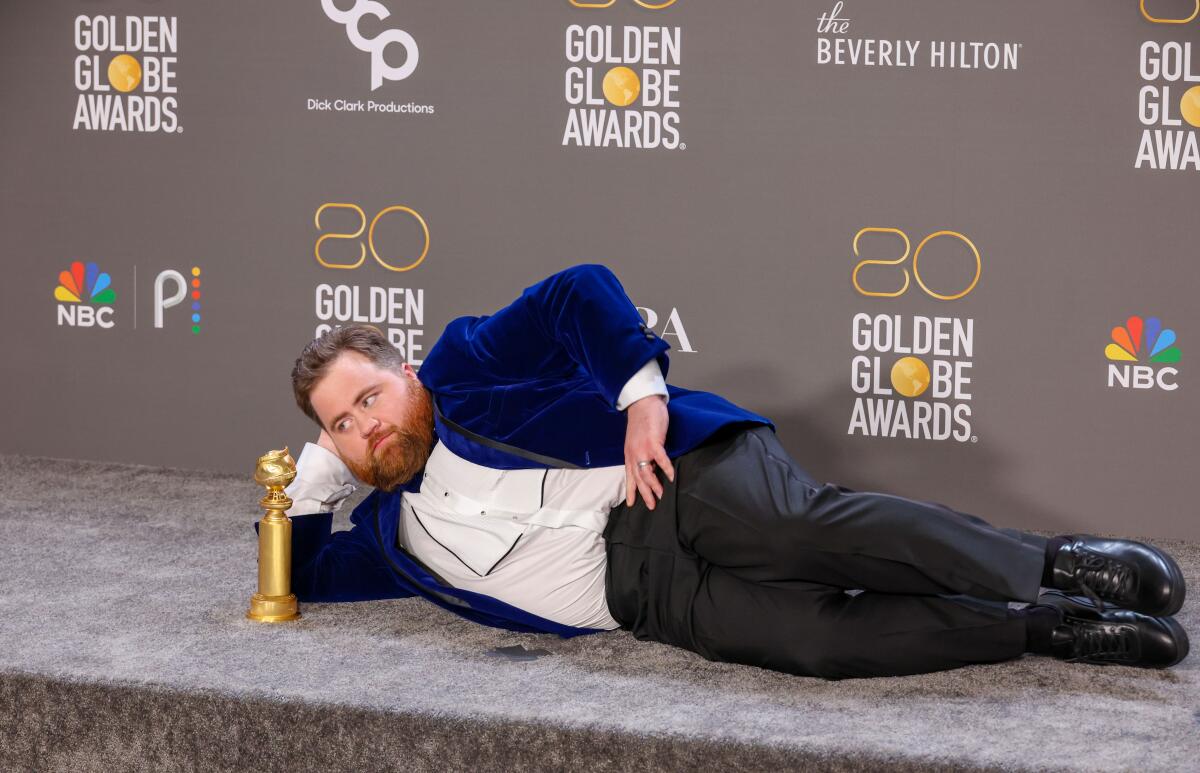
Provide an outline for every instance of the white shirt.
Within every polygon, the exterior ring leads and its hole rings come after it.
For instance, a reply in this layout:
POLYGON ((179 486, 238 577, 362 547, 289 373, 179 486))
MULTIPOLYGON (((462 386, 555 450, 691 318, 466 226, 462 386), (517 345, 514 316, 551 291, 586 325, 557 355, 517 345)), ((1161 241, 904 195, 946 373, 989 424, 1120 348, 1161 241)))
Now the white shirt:
MULTIPOLYGON (((609 511, 625 498, 625 469, 623 465, 584 469, 495 469, 470 462, 437 443, 426 464, 420 493, 403 492, 399 538, 406 550, 452 586, 482 593, 541 617, 569 626, 609 629, 619 628, 606 606, 604 588, 606 557, 603 536, 609 511)), ((295 500, 289 514, 335 511, 356 486, 352 475, 337 456, 309 442, 297 462, 297 476, 286 492, 295 500)), ((668 395, 658 363, 651 359, 625 384, 615 405, 619 411, 649 394, 668 395)))

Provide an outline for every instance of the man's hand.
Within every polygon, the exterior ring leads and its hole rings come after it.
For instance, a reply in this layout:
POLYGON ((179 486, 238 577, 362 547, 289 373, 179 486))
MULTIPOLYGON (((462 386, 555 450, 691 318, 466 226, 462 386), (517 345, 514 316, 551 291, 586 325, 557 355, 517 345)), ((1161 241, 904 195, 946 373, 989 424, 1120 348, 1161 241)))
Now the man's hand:
POLYGON ((640 491, 649 509, 654 510, 656 497, 662 497, 663 489, 655 471, 660 466, 670 480, 674 482, 674 469, 664 447, 669 419, 665 398, 660 395, 649 395, 633 403, 626 409, 627 419, 627 431, 624 451, 625 455, 627 503, 631 507, 636 500, 636 492, 640 491), (655 463, 639 467, 637 461, 651 460, 655 463))

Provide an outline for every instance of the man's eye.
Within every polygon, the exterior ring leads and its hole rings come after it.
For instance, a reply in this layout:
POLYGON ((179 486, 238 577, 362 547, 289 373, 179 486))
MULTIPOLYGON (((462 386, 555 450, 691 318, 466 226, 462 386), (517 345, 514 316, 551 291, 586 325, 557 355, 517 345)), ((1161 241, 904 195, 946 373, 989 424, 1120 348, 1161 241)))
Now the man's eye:
POLYGON ((377 395, 373 394, 366 397, 363 401, 364 407, 370 407, 374 402, 377 396, 377 395))
POLYGON ((339 431, 344 431, 348 428, 349 424, 349 420, 344 420, 338 423, 335 428, 339 431))

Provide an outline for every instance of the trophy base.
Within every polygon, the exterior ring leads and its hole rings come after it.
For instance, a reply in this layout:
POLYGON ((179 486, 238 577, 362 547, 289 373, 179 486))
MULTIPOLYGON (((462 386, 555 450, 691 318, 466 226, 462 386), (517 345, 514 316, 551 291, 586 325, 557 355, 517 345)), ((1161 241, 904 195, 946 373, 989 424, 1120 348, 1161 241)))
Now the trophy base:
POLYGON ((246 615, 248 619, 263 622, 282 622, 301 618, 295 593, 284 596, 266 596, 260 593, 255 593, 251 599, 250 608, 246 615))

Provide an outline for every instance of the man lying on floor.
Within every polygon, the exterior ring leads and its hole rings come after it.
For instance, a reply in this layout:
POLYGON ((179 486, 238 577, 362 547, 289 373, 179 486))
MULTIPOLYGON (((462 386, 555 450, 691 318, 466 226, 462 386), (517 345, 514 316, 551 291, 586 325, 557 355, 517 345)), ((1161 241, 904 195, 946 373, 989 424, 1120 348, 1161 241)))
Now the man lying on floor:
POLYGON ((668 345, 645 326, 615 275, 602 265, 578 265, 548 277, 494 314, 451 321, 417 374, 375 328, 355 324, 331 331, 307 345, 291 373, 297 403, 321 428, 319 441, 305 445, 293 485, 293 590, 301 601, 346 601, 420 596, 467 619, 515 631, 576 635, 625 627, 637 636, 686 648, 710 659, 828 678, 913 674, 1014 658, 1029 652, 1092 663, 1168 668, 1188 654, 1187 634, 1172 617, 1184 603, 1184 580, 1176 562, 1162 550, 1136 542, 1076 535, 1047 538, 991 524, 940 505, 817 482, 783 450, 771 421, 713 394, 666 384, 668 345), (331 533, 332 514, 358 479, 376 488, 351 514, 352 530, 331 533), (1007 601, 1030 602, 1024 609, 1008 610, 1007 601))

